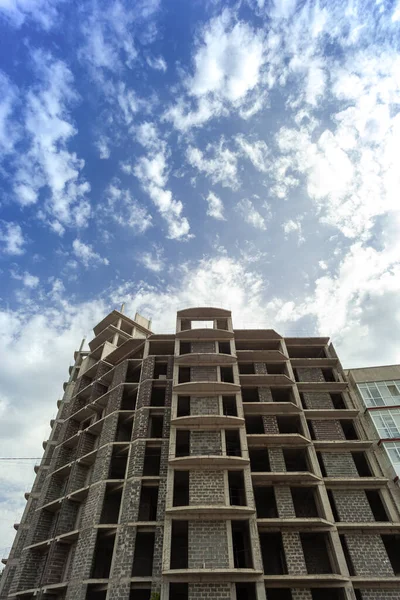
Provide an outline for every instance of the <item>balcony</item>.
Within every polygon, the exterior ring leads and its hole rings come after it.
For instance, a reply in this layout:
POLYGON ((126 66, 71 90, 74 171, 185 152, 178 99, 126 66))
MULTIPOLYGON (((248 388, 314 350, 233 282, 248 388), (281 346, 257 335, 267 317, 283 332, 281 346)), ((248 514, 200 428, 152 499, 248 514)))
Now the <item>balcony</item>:
POLYGON ((234 333, 230 331, 224 329, 210 328, 196 328, 194 329, 186 329, 176 333, 176 338, 181 340, 196 341, 208 339, 209 340, 220 340, 231 339, 234 337, 234 333))
POLYGON ((204 414, 199 414, 195 415, 190 415, 178 417, 171 419, 171 424, 175 426, 178 429, 194 429, 199 428, 207 430, 236 429, 244 424, 244 419, 236 416, 226 415, 204 414))
POLYGON ((268 434, 270 433, 260 433, 258 434, 247 434, 247 439, 248 447, 305 447, 311 444, 311 441, 300 434, 296 433, 268 434))
POLYGON ((187 381, 187 382, 175 384, 173 388, 173 392, 184 395, 195 396, 200 396, 205 395, 210 396, 227 393, 228 394, 234 394, 240 391, 240 385, 232 383, 219 381, 187 381))
POLYGON ((294 385, 295 382, 286 375, 282 374, 240 374, 240 384, 243 386, 254 386, 258 387, 273 386, 284 386, 288 387, 294 385))

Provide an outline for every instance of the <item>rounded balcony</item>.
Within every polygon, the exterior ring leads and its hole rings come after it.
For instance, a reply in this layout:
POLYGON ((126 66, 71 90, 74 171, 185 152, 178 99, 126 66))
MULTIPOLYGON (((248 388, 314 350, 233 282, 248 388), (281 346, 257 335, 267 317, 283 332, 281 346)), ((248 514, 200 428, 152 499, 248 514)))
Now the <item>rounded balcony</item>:
POLYGON ((240 385, 233 383, 217 381, 189 381, 191 382, 186 382, 175 384, 173 388, 173 392, 183 395, 196 396, 200 396, 205 395, 209 396, 221 394, 234 394, 240 391, 240 385))
POLYGON ((244 419, 240 417, 230 415, 210 414, 200 414, 196 415, 189 415, 172 418, 170 423, 178 429, 189 429, 193 430, 198 428, 204 430, 238 429, 240 427, 244 425, 244 419))
POLYGON ((235 364, 237 360, 236 357, 230 354, 216 353, 187 353, 175 357, 174 360, 176 365, 183 366, 210 366, 227 365, 231 365, 235 364))
POLYGON ((196 328, 194 329, 186 329, 176 333, 176 338, 181 340, 196 341, 208 339, 209 340, 216 340, 233 339, 234 335, 233 331, 229 331, 224 329, 208 328, 196 328))

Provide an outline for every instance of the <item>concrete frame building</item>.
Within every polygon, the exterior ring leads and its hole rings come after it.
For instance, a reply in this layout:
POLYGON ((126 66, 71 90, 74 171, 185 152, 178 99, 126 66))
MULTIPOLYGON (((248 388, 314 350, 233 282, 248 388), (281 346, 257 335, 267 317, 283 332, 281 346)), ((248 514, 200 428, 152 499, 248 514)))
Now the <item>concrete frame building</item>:
POLYGON ((378 447, 382 449, 381 453, 376 453, 382 462, 382 466, 389 476, 398 482, 400 474, 400 365, 390 365, 373 367, 353 369, 346 371, 349 382, 360 401, 360 408, 364 411, 366 428, 371 438, 378 440, 378 447))
POLYGON ((329 338, 284 338, 273 330, 234 330, 230 311, 217 308, 190 308, 177 312, 176 334, 152 334, 149 322, 137 315, 134 320, 115 310, 95 327, 89 351, 77 350, 74 365, 48 439, 24 512, 1 582, 0 600, 206 600, 394 600, 400 598, 400 518, 397 487, 384 474, 375 454, 374 442, 368 439, 357 405, 329 338))

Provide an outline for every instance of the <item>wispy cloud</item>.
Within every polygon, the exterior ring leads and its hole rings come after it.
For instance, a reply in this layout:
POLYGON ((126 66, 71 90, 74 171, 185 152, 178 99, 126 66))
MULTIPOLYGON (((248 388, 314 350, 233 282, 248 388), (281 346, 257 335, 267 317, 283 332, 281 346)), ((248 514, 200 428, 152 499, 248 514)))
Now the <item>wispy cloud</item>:
POLYGON ((0 221, 0 240, 3 244, 2 250, 4 254, 13 255, 17 256, 24 254, 26 241, 24 238, 21 227, 17 223, 0 221))
POLYGON ((204 152, 198 148, 193 146, 189 146, 186 153, 187 159, 191 166, 204 173, 209 177, 213 184, 220 183, 225 187, 229 187, 236 190, 240 184, 237 172, 237 158, 236 154, 227 148, 223 138, 218 144, 208 144, 204 152))
POLYGON ((269 214, 268 213, 264 216, 256 209, 253 202, 249 199, 243 199, 236 204, 236 210, 247 223, 258 229, 265 230, 267 227, 267 222, 269 218, 269 214))
POLYGON ((225 220, 224 214, 224 208, 222 200, 216 195, 212 192, 209 192, 208 196, 207 196, 206 200, 208 204, 207 215, 208 215, 218 220, 225 220))
POLYGON ((160 273, 164 268, 165 264, 165 260, 163 254, 163 249, 159 247, 155 246, 153 252, 145 252, 139 255, 136 261, 147 269, 155 273, 160 273))
POLYGON ((100 264, 109 265, 109 261, 107 258, 103 258, 97 253, 93 249, 91 245, 84 243, 77 239, 75 239, 72 244, 73 252, 76 257, 86 268, 95 266, 96 264, 100 264))
POLYGON ((120 225, 126 227, 130 227, 136 233, 141 234, 145 232, 148 228, 152 226, 152 217, 144 206, 134 199, 130 191, 122 187, 120 181, 116 179, 108 187, 105 194, 106 203, 102 208, 107 217, 112 219, 120 225))

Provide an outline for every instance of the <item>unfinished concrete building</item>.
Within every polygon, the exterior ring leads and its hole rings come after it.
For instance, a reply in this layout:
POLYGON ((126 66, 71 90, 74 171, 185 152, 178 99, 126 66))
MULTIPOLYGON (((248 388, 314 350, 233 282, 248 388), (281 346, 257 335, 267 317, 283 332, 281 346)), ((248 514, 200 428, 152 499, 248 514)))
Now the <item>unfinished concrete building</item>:
POLYGON ((176 334, 151 333, 149 323, 138 316, 133 320, 115 310, 96 326, 89 352, 78 350, 49 439, 44 442, 45 451, 20 524, 2 579, 0 600, 41 598, 47 600, 399 600, 400 596, 400 524, 397 488, 383 473, 375 456, 374 443, 368 439, 339 360, 328 338, 284 338, 273 330, 233 330, 231 312, 217 308, 191 308, 177 312, 176 334))

